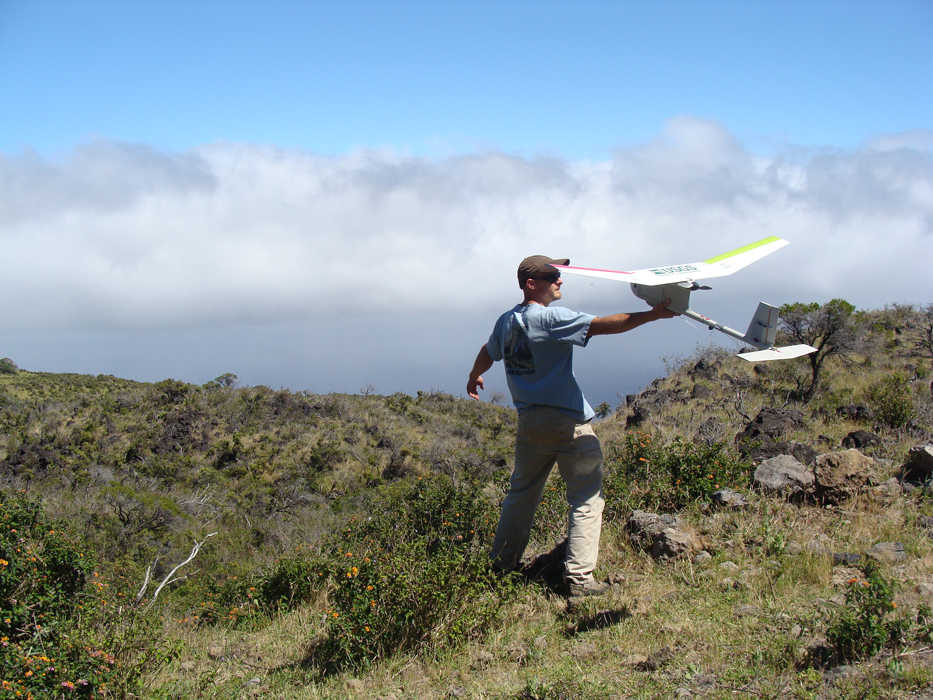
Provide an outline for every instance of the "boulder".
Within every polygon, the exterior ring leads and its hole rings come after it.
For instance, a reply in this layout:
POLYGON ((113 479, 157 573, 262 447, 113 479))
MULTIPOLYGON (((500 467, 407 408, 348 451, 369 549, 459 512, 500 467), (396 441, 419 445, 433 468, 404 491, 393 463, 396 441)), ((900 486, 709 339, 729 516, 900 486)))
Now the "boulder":
POLYGON ((705 550, 700 550, 694 557, 692 562, 696 565, 702 565, 711 560, 712 556, 709 552, 705 550))
POLYGON ((700 539, 689 525, 679 517, 667 514, 659 514, 636 510, 630 517, 626 527, 633 545, 650 553, 654 558, 663 560, 675 558, 697 552, 703 549, 700 539))
POLYGON ((805 426, 802 412, 794 410, 766 408, 761 410, 754 420, 748 423, 743 431, 735 436, 735 445, 740 453, 756 462, 782 454, 792 454, 804 463, 809 463, 816 454, 812 449, 800 443, 787 442, 782 439, 788 431, 805 426))
POLYGON ((833 552, 833 566, 841 566, 852 567, 857 566, 861 563, 862 555, 857 553, 847 552, 833 552))
POLYGON ((908 457, 902 468, 902 480, 911 483, 919 485, 925 483, 933 477, 933 443, 926 443, 928 444, 918 445, 913 447, 909 450, 908 457))
POLYGON ((867 421, 872 419, 873 415, 871 410, 867 406, 859 404, 849 404, 851 405, 841 406, 835 411, 839 417, 857 421, 867 421))
POLYGON ((906 560, 907 558, 903 543, 897 542, 881 542, 874 545, 866 552, 866 556, 879 562, 889 564, 898 563, 906 560))
POLYGON ((720 489, 712 494, 711 499, 714 504, 720 507, 733 509, 736 510, 744 508, 748 506, 748 501, 744 495, 730 489, 720 489))
POLYGON ((691 398, 696 399, 707 399, 711 397, 712 393, 711 389, 707 386, 702 384, 695 384, 692 389, 691 394, 691 398))
POLYGON ((692 369, 688 371, 688 375, 694 378, 699 377, 712 380, 717 378, 722 364, 719 360, 711 361, 701 357, 695 364, 692 369))
POLYGON ((812 465, 817 457, 819 453, 809 445, 798 442, 791 442, 787 444, 788 452, 801 463, 807 465, 812 465))
POLYGON ((870 482, 872 467, 875 461, 853 448, 846 450, 827 453, 817 457, 814 464, 815 492, 818 499, 824 503, 837 504, 849 499, 870 482))
POLYGON ((650 416, 650 412, 647 407, 639 404, 636 404, 633 409, 632 413, 626 418, 626 428, 637 427, 646 421, 650 416))
POLYGON ((790 455, 779 455, 763 461, 756 469, 753 478, 753 485, 765 494, 780 496, 793 500, 798 500, 811 492, 815 481, 813 472, 807 467, 790 455))
POLYGON ((775 439, 781 437, 789 430, 805 426, 803 415, 800 411, 788 409, 764 408, 759 413, 754 420, 747 425, 744 431, 736 436, 736 442, 759 439, 763 437, 775 439))
POLYGON ((737 443, 737 449, 741 454, 756 463, 783 454, 789 454, 805 465, 810 465, 819 453, 808 445, 799 442, 777 441, 765 436, 759 439, 737 443))
POLYGON ((881 440, 879 436, 873 433, 863 430, 857 430, 849 433, 843 438, 841 443, 843 447, 860 449, 868 446, 880 444, 881 440))
POLYGON ((723 434, 726 426, 719 420, 710 416, 702 423, 698 427, 695 434, 695 438, 699 441, 709 445, 722 440, 723 434))
POLYGON ((904 489, 902 484, 897 478, 893 477, 875 486, 871 487, 870 491, 873 497, 880 503, 889 503, 904 493, 904 489))
POLYGON ((665 528, 656 539, 650 551, 654 558, 663 560, 676 558, 694 553, 702 548, 698 541, 696 536, 690 529, 665 528))

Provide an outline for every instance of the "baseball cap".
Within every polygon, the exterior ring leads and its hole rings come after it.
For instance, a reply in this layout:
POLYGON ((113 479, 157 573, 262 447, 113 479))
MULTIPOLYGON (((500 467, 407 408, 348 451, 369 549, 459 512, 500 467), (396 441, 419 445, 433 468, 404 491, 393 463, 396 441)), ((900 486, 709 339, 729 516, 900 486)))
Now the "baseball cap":
POLYGON ((554 268, 553 265, 569 265, 570 259, 555 259, 542 255, 534 255, 525 258, 520 264, 518 268, 518 278, 519 286, 524 287, 525 280, 533 278, 541 278, 553 275, 556 273, 559 275, 559 271, 554 268))

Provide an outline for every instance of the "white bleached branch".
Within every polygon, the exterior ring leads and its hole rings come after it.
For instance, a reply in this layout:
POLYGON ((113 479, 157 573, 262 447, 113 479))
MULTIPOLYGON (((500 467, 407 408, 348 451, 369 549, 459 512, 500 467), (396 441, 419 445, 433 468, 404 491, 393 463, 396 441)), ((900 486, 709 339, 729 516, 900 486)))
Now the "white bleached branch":
MULTIPOLYGON (((150 601, 147 607, 153 604, 164 587, 176 581, 183 580, 188 576, 174 577, 177 572, 184 566, 191 562, 197 555, 208 538, 219 534, 215 531, 206 535, 202 541, 195 541, 194 545, 189 555, 186 559, 175 566, 164 578, 154 592, 150 601)), ((149 583, 150 583, 152 570, 158 558, 147 569, 144 581, 136 597, 137 602, 141 600, 149 583)))

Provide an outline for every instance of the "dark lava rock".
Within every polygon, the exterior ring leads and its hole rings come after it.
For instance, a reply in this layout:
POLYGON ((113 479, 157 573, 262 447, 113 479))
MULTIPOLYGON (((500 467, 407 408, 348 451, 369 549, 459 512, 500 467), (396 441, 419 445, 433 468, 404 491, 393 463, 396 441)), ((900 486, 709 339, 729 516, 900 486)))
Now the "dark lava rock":
POLYGON ((833 553, 833 565, 856 566, 860 564, 863 556, 857 553, 840 552, 838 553, 833 553))
POLYGON ((902 467, 902 480, 911 483, 919 485, 931 479, 933 475, 933 444, 929 443, 912 447, 909 452, 907 460, 902 467))
POLYGON ((851 432, 844 437, 841 443, 843 447, 850 448, 859 448, 880 444, 881 440, 879 436, 873 433, 863 430, 857 430, 851 432))
POLYGON ((859 404, 852 404, 838 407, 836 411, 839 417, 857 421, 868 421, 872 419, 873 415, 869 407, 859 404))

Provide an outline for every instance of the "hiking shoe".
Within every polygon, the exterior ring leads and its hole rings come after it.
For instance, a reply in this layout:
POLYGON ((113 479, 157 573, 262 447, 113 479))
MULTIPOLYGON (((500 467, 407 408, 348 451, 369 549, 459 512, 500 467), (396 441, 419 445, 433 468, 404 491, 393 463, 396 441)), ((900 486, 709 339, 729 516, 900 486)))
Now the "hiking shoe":
POLYGON ((611 587, 609 583, 596 581, 594 578, 590 580, 582 583, 567 582, 567 586, 568 592, 570 597, 587 597, 604 595, 609 591, 611 587))

